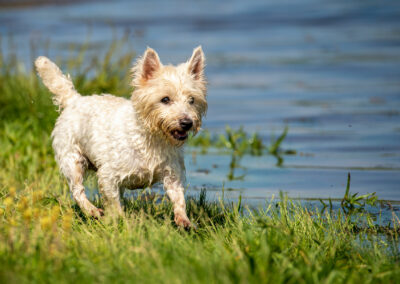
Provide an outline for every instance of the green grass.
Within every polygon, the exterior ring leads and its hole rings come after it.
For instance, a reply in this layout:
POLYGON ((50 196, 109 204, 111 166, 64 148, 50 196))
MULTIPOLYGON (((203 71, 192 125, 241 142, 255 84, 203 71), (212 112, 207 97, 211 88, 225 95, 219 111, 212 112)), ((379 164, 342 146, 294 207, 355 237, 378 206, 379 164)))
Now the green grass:
MULTIPOLYGON (((362 212, 355 210, 346 213, 339 211, 308 209, 282 197, 279 202, 268 202, 265 209, 249 211, 239 203, 228 206, 221 201, 206 201, 204 192, 198 196, 188 198, 188 215, 198 226, 197 230, 186 231, 174 226, 171 206, 166 200, 146 195, 124 200, 127 216, 118 220, 103 219, 97 220, 85 218, 70 197, 65 180, 60 176, 51 147, 50 133, 57 115, 49 94, 39 82, 34 71, 23 72, 18 69, 18 60, 12 57, 7 61, 0 55, 0 283, 31 283, 40 282, 59 283, 118 282, 214 283, 218 282, 253 283, 394 283, 400 280, 398 233, 394 217, 394 228, 382 235, 376 227, 363 223, 362 212)), ((111 59, 115 46, 110 49, 107 60, 89 60, 89 65, 82 68, 82 55, 65 60, 63 65, 69 67, 79 90, 84 93, 109 92, 120 95, 129 94, 127 71, 131 64, 133 53, 111 59)), ((232 131, 225 136, 228 151, 240 150, 243 139, 251 146, 242 151, 279 151, 277 143, 267 146, 257 137, 232 131)), ((362 201, 347 192, 346 207, 362 201)))

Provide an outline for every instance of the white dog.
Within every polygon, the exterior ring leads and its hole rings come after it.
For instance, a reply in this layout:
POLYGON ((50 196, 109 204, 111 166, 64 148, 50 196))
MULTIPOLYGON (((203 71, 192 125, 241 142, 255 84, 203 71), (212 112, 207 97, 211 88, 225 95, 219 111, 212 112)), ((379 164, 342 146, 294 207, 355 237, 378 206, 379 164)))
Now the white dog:
POLYGON ((84 190, 83 182, 84 174, 89 166, 93 166, 97 171, 99 190, 104 201, 105 212, 122 214, 120 196, 124 188, 132 189, 145 188, 161 180, 168 196, 173 203, 175 224, 186 227, 191 225, 186 213, 184 194, 185 171, 182 145, 187 139, 189 132, 197 133, 200 128, 202 119, 207 109, 204 69, 205 60, 202 48, 198 47, 194 51, 190 60, 177 66, 162 65, 156 52, 148 47, 142 58, 138 60, 132 69, 133 77, 132 83, 134 90, 130 100, 106 94, 102 95, 82 96, 76 91, 69 77, 63 75, 59 68, 46 57, 39 57, 35 62, 36 68, 46 87, 55 95, 53 101, 60 109, 61 113, 52 132, 53 143, 56 159, 62 172, 67 179, 75 201, 85 213, 95 217, 100 217, 104 211, 97 208, 88 200, 84 190))

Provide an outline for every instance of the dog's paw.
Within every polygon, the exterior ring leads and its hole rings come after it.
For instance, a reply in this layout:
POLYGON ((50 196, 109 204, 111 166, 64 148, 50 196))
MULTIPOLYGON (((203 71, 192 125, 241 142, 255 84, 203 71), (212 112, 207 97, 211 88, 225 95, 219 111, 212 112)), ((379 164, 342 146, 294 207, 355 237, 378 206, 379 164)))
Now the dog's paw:
POLYGON ((181 214, 176 214, 174 218, 174 220, 177 226, 183 227, 183 228, 187 229, 193 226, 189 219, 185 216, 179 215, 181 214))
POLYGON ((104 217, 104 210, 99 208, 94 208, 96 209, 92 209, 90 212, 90 215, 96 219, 100 219, 103 215, 104 217))

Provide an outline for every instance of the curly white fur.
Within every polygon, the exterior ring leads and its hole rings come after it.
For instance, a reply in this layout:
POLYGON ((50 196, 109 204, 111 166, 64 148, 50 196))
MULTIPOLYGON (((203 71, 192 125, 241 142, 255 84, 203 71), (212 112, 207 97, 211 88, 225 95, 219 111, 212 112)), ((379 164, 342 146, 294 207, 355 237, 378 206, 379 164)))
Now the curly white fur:
POLYGON ((101 215, 102 211, 94 206, 86 197, 83 185, 83 178, 86 170, 91 164, 96 168, 100 193, 104 199, 106 211, 121 213, 120 195, 124 188, 133 189, 148 187, 159 181, 163 182, 167 194, 174 205, 175 221, 178 225, 188 227, 190 223, 185 211, 184 189, 185 171, 182 145, 186 138, 188 131, 197 132, 201 125, 201 120, 207 109, 206 96, 206 85, 203 72, 204 64, 204 56, 200 47, 194 50, 192 57, 189 61, 178 66, 163 66, 154 50, 148 49, 133 69, 133 84, 135 89, 130 100, 106 94, 102 95, 82 96, 77 93, 69 77, 64 76, 56 65, 45 57, 39 57, 34 63, 44 83, 54 95, 54 102, 62 110, 52 134, 55 156, 61 171, 67 179, 74 198, 83 211, 96 217, 101 215), (192 129, 183 129, 182 120, 193 121, 192 129), (161 102, 164 97, 169 97, 169 103, 161 102))

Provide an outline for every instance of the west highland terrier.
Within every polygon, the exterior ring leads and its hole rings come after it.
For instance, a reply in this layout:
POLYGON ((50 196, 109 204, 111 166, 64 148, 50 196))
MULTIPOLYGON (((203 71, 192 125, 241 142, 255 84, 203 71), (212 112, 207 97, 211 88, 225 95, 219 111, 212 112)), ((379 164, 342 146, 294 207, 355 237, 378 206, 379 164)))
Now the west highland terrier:
POLYGON ((206 91, 206 83, 204 73, 205 60, 203 50, 199 47, 194 50, 190 60, 177 66, 162 64, 157 53, 152 49, 148 48, 132 69, 134 90, 130 100, 108 94, 87 96, 81 96, 75 89, 70 77, 63 75, 59 68, 46 57, 39 57, 35 62, 36 68, 46 87, 54 94, 53 101, 59 108, 61 113, 57 120, 52 136, 55 155, 61 171, 67 180, 74 199, 85 213, 98 218, 103 215, 103 211, 92 204, 87 198, 83 184, 85 171, 90 167, 96 168, 100 193, 104 201, 105 213, 123 213, 120 201, 124 189, 136 189, 148 187, 157 182, 162 182, 167 195, 173 204, 175 224, 188 228, 191 224, 187 216, 184 195, 185 171, 183 152, 183 146, 190 132, 196 134, 200 128, 202 119, 207 110, 206 91))

